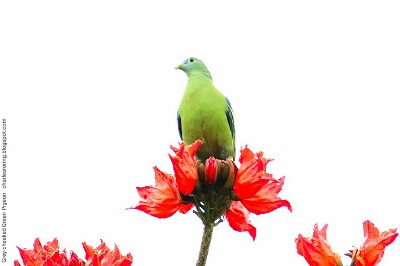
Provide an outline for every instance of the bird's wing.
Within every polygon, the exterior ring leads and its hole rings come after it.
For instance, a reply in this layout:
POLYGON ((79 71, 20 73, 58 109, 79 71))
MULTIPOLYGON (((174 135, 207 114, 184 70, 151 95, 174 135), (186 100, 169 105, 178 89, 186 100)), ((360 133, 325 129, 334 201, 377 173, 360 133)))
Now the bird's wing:
POLYGON ((182 140, 182 128, 181 121, 181 117, 178 111, 177 113, 177 117, 178 129, 181 140, 182 140))
POLYGON ((230 130, 232 135, 234 150, 234 154, 236 153, 235 138, 235 127, 234 123, 233 112, 231 104, 228 98, 226 98, 227 107, 226 111, 226 115, 230 130))

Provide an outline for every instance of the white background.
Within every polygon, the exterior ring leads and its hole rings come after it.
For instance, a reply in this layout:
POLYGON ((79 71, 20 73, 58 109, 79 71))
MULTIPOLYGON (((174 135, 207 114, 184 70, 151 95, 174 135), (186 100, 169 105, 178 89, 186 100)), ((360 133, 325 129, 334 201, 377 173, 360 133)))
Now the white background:
MULTIPOLYGON (((83 256, 82 241, 97 247, 101 238, 111 247, 116 242, 124 254, 132 252, 135 265, 195 265, 203 226, 193 213, 160 220, 138 211, 124 209, 137 204, 136 186, 153 185, 153 165, 172 174, 168 156, 170 144, 177 144, 179 140, 176 122, 176 112, 187 81, 186 74, 173 68, 189 56, 196 56, 205 62, 213 76, 215 85, 229 98, 234 109, 238 148, 246 144, 254 151, 264 150, 266 158, 276 158, 267 168, 276 177, 287 176, 280 196, 292 202, 293 214, 283 208, 269 214, 249 217, 258 230, 255 243, 248 234, 235 232, 224 222, 215 229, 207 265, 308 265, 297 253, 294 240, 299 233, 310 237, 314 223, 328 224, 328 239, 334 250, 343 254, 363 241, 362 221, 369 219, 381 230, 400 227, 399 203, 400 119, 400 7, 393 1, 287 1, 217 3, 213 1, 138 1, 3 1, 0 6, 0 116, 7 118, 8 158, 7 170, 8 224, 8 263, 20 257, 15 246, 31 248, 34 238, 39 237, 43 243, 57 236, 62 246, 83 256)), ((400 265, 400 238, 386 249, 382 265, 400 265)), ((345 266, 351 262, 342 255, 345 266)))

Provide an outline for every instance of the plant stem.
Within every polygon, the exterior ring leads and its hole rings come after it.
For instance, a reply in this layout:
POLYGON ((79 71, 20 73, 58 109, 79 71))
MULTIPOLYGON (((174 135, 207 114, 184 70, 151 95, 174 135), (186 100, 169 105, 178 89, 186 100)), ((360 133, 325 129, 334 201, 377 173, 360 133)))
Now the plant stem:
POLYGON ((213 232, 214 225, 213 223, 209 223, 205 225, 204 228, 201 245, 198 260, 195 266, 205 266, 208 254, 213 232))

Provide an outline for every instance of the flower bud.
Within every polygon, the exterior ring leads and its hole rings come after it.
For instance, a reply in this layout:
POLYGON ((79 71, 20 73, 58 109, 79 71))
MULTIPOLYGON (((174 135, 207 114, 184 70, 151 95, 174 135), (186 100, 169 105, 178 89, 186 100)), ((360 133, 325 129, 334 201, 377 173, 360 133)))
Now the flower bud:
POLYGON ((205 177, 208 184, 214 184, 216 180, 218 173, 218 171, 216 159, 212 156, 210 158, 206 160, 205 169, 205 177))
POLYGON ((226 162, 226 167, 227 167, 229 172, 228 173, 226 181, 224 185, 224 189, 229 191, 233 189, 232 188, 234 184, 236 178, 236 174, 237 170, 236 166, 233 161, 228 159, 228 160, 224 161, 226 162))

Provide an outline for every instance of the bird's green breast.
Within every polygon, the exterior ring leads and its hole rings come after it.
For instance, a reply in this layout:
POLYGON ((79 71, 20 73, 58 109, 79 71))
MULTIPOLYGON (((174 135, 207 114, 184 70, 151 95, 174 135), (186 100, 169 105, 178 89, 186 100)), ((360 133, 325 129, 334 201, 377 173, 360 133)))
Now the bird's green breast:
POLYGON ((225 159, 234 156, 234 145, 232 136, 226 116, 227 105, 225 96, 215 88, 211 79, 203 76, 195 76, 189 78, 187 86, 178 111, 181 118, 182 130, 182 138, 188 145, 199 139, 204 142, 196 154, 200 159, 205 160, 211 156, 221 159, 225 159))

